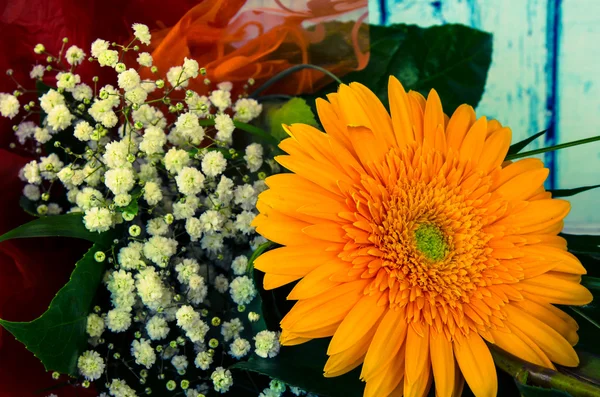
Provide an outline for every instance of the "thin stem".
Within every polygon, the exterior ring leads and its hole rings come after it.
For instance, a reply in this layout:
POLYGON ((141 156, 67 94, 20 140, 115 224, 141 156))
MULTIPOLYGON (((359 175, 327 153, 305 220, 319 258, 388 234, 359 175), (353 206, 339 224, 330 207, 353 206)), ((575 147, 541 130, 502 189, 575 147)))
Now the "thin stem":
POLYGON ((534 150, 522 153, 518 153, 506 156, 506 160, 512 160, 520 158, 527 157, 548 152, 554 151, 566 148, 585 144, 597 141, 600 141, 600 136, 593 137, 587 138, 584 139, 556 145, 544 148, 534 150))
MULTIPOLYGON (((242 130, 252 134, 260 137, 266 140, 275 145, 279 143, 277 139, 265 131, 255 126, 237 121, 234 122, 235 127, 242 130)), ((200 125, 205 127, 210 126, 215 126, 215 119, 203 119, 199 121, 200 125)))
POLYGON ((277 74, 267 81, 260 87, 255 90, 250 96, 252 98, 256 98, 259 94, 267 89, 277 82, 291 74, 304 69, 312 69, 317 70, 321 72, 330 77, 339 84, 343 84, 343 82, 335 75, 326 69, 315 65, 309 64, 300 64, 289 68, 277 74))
POLYGON ((570 306, 570 309, 582 317, 596 327, 600 329, 600 324, 590 317, 588 316, 579 309, 579 308, 570 306))
POLYGON ((490 350, 494 359, 495 364, 502 370, 512 376, 521 384, 529 384, 545 388, 561 390, 567 392, 572 396, 585 397, 591 397, 598 396, 600 392, 599 388, 580 379, 566 375, 566 374, 523 361, 495 346, 490 346, 490 350))

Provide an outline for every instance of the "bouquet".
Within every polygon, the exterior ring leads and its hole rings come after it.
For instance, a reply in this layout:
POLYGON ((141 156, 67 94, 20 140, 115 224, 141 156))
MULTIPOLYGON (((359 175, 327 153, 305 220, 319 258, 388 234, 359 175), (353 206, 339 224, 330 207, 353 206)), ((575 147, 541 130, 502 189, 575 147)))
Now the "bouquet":
POLYGON ((592 396, 600 393, 594 337, 599 319, 592 301, 600 282, 593 274, 600 237, 561 234, 571 204, 563 198, 596 186, 550 192, 543 187, 549 172, 535 155, 594 141, 599 137, 524 152, 544 131, 514 144, 510 128, 484 116, 477 117, 473 108, 482 95, 492 52, 491 35, 458 25, 422 29, 415 26, 366 26, 363 2, 315 2, 302 12, 284 6, 247 10, 242 0, 229 10, 220 2, 204 1, 187 12, 172 28, 152 30, 143 23, 132 23, 129 41, 119 43, 97 38, 85 49, 64 38, 57 54, 40 43, 32 49, 39 61, 28 71, 36 89, 27 88, 8 70, 16 89, 0 94, 0 115, 15 122, 13 151, 33 156, 20 169, 22 210, 34 218, 0 236, 0 241, 38 237, 69 237, 86 242, 69 278, 40 317, 27 321, 0 320, 0 325, 35 355, 56 382, 36 394, 59 397, 74 390, 94 396, 130 397, 148 395, 199 397, 224 394, 235 396, 439 396, 552 395, 592 396), (88 81, 79 70, 101 70, 88 81))

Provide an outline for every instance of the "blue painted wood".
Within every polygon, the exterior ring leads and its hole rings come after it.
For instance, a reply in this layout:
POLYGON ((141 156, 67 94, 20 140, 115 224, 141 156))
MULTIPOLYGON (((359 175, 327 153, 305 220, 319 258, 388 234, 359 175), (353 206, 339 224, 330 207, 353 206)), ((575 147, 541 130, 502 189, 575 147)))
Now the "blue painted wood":
MULTIPOLYGON (((597 17, 600 13, 600 1, 594 0, 564 1, 556 0, 369 0, 370 23, 388 24, 397 23, 410 23, 425 27, 447 23, 460 23, 494 33, 494 53, 484 95, 476 110, 479 114, 494 118, 512 128, 514 141, 520 140, 543 129, 550 128, 546 140, 533 143, 526 149, 592 136, 600 133, 595 126, 600 124, 600 79, 598 69, 600 62, 600 25, 597 17)), ((548 187, 565 188, 600 183, 600 167, 599 144, 564 150, 544 157, 552 172, 548 187)), ((574 197, 572 211, 565 224, 568 231, 600 232, 600 211, 595 211, 595 203, 600 203, 600 191, 594 191, 574 197)))

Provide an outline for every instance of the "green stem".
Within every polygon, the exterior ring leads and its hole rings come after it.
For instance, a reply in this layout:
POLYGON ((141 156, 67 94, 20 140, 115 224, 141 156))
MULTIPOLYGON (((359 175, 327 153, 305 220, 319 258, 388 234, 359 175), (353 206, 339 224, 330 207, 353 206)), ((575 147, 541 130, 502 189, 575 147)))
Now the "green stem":
MULTIPOLYGON (((255 126, 237 121, 234 122, 235 127, 239 129, 262 138, 266 140, 270 143, 276 145, 280 142, 277 139, 265 131, 255 126)), ((205 127, 208 126, 215 126, 215 122, 214 119, 203 119, 199 121, 200 125, 205 127)))
POLYGON ((513 377, 521 384, 528 384, 544 388, 561 390, 566 392, 575 397, 597 397, 600 393, 600 389, 591 384, 559 372, 530 363, 521 360, 495 346, 491 346, 490 350, 497 366, 499 368, 513 377))
POLYGON ((566 148, 585 144, 593 142, 600 140, 600 136, 593 137, 587 138, 584 139, 556 145, 544 148, 534 150, 522 153, 517 153, 506 156, 505 160, 512 160, 520 158, 527 157, 548 152, 554 151, 566 148))
POLYGON ((277 74, 267 81, 260 87, 255 90, 250 96, 252 98, 256 98, 259 94, 267 89, 280 80, 297 71, 305 69, 312 69, 317 70, 332 78, 334 80, 339 84, 343 84, 343 82, 335 75, 326 69, 320 67, 315 65, 309 64, 300 64, 289 68, 277 74))

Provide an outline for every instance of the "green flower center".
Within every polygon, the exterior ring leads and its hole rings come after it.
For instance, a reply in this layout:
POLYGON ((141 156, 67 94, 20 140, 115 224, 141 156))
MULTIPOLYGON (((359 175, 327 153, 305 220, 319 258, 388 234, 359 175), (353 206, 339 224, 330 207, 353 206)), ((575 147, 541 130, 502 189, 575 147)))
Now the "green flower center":
POLYGON ((414 233, 417 250, 421 252, 425 257, 431 261, 436 262, 441 260, 445 257, 448 250, 448 246, 445 240, 444 235, 440 229, 434 225, 425 223, 418 226, 414 233))

